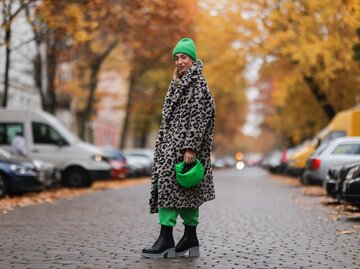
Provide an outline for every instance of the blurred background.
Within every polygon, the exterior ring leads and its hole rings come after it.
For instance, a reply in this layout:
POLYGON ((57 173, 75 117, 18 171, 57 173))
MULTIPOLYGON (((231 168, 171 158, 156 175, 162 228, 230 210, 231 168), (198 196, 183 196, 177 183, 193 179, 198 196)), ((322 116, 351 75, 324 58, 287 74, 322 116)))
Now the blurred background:
MULTIPOLYGON (((360 1, 306 0, 299 1, 277 0, 83 0, 76 1, 27 0, 0 0, 0 98, 2 108, 8 110, 24 109, 45 111, 51 114, 75 135, 105 151, 108 158, 118 160, 116 165, 121 171, 122 153, 133 164, 126 173, 138 173, 134 166, 151 158, 151 153, 139 149, 153 149, 161 118, 162 104, 175 67, 170 53, 178 40, 189 36, 195 40, 199 57, 205 64, 204 72, 216 102, 216 121, 213 158, 215 167, 231 166, 242 160, 248 165, 257 164, 275 150, 279 151, 278 166, 303 146, 312 145, 312 151, 324 141, 339 136, 359 136, 360 70, 360 1), (348 120, 345 127, 330 127, 330 123, 338 113, 349 110, 354 111, 358 120, 348 120), (328 131, 319 135, 326 127, 328 131)), ((141 173, 148 175, 151 168, 147 162, 141 173)), ((9 145, 9 138, 1 145, 9 145)), ((300 169, 304 168, 308 153, 300 169)))

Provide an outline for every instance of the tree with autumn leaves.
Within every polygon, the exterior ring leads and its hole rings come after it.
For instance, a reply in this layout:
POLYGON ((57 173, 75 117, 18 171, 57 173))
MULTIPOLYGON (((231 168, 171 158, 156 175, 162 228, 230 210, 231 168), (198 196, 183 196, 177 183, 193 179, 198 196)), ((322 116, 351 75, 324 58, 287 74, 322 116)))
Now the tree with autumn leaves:
MULTIPOLYGON (((265 125, 274 130, 285 139, 289 146, 311 137, 329 122, 336 112, 353 107, 356 103, 356 96, 360 94, 360 86, 359 81, 360 71, 353 57, 352 47, 356 42, 356 29, 359 25, 358 1, 313 1, 307 0, 297 1, 279 0, 275 1, 265 0, 251 1, 252 10, 255 15, 252 19, 257 21, 257 42, 249 48, 253 54, 264 59, 258 83, 268 82, 271 86, 271 97, 268 105, 271 109, 266 118, 265 125)), ((249 1, 238 1, 242 3, 246 2, 250 5, 249 1)))
POLYGON ((3 96, 1 104, 2 107, 6 107, 7 103, 9 88, 9 76, 11 61, 11 53, 13 49, 12 46, 12 37, 13 33, 12 29, 12 25, 22 11, 24 10, 36 0, 21 0, 15 3, 10 0, 2 0, 0 3, 1 13, 0 28, 3 33, 3 40, 0 41, 0 43, 5 49, 5 64, 3 74, 3 96))
MULTIPOLYGON (((172 18, 174 22, 181 21, 181 26, 176 34, 166 33, 161 39, 163 43, 168 45, 158 55, 154 54, 146 57, 137 55, 138 70, 144 69, 144 62, 150 64, 152 68, 147 68, 144 73, 137 73, 135 78, 139 78, 134 89, 129 92, 133 97, 134 118, 131 122, 136 132, 143 141, 142 145, 145 145, 146 134, 153 130, 157 130, 160 123, 162 103, 174 69, 174 63, 171 57, 172 49, 179 39, 185 36, 193 37, 196 42, 198 56, 204 63, 204 72, 217 105, 215 146, 217 152, 222 153, 233 151, 235 141, 241 135, 241 126, 244 121, 246 113, 246 103, 245 96, 246 82, 244 78, 244 71, 246 63, 244 51, 240 49, 234 49, 233 45, 237 38, 236 25, 227 20, 228 12, 215 17, 211 15, 213 4, 198 7, 196 1, 181 1, 182 11, 173 12, 172 18), (224 31, 224 35, 219 34, 219 26, 224 31)), ((142 44, 154 44, 146 47, 143 53, 149 52, 146 49, 156 46, 156 38, 147 36, 148 41, 142 44)), ((127 111, 131 111, 130 106, 127 111)))
POLYGON ((58 107, 63 104, 75 110, 78 125, 79 135, 85 137, 86 127, 96 114, 96 104, 98 100, 97 91, 99 76, 103 65, 116 47, 121 46, 122 57, 126 58, 130 72, 130 86, 125 126, 123 133, 124 141, 129 125, 130 114, 133 106, 133 95, 142 87, 140 82, 143 74, 164 64, 165 55, 171 49, 174 42, 186 34, 191 34, 194 15, 192 11, 196 6, 192 2, 172 1, 100 0, 66 1, 54 1, 42 0, 34 3, 27 8, 26 17, 34 32, 34 38, 38 51, 34 60, 34 78, 42 101, 43 109, 55 114, 58 107), (70 65, 72 76, 70 80, 63 81, 57 75, 60 65, 64 63, 70 65), (43 62, 46 62, 47 87, 45 90, 41 78, 43 62), (40 47, 45 45, 47 52, 45 58, 40 53, 40 47), (181 21, 182 25, 177 24, 181 21))
POLYGON ((128 74, 129 86, 125 122, 121 137, 121 144, 123 148, 130 129, 145 145, 147 135, 158 128, 161 116, 161 105, 174 68, 171 56, 172 48, 181 37, 192 37, 197 45, 199 58, 205 63, 204 71, 217 105, 215 145, 218 152, 228 152, 236 147, 241 137, 241 128, 246 116, 246 87, 253 86, 260 89, 266 85, 267 98, 262 98, 265 118, 263 127, 274 131, 291 145, 313 136, 339 111, 354 106, 356 97, 359 93, 358 38, 355 30, 359 28, 359 0, 338 1, 242 0, 175 1, 155 0, 101 0, 57 1, 44 0, 40 1, 23 1, 28 22, 32 27, 38 51, 33 61, 35 81, 45 110, 55 113, 59 105, 75 110, 80 136, 85 137, 86 127, 96 115, 98 102, 101 98, 98 88, 99 75, 105 68, 128 74), (252 86, 245 75, 252 61, 260 58, 262 62, 257 80, 252 86), (57 74, 64 63, 71 69, 71 77, 64 81, 57 74), (42 85, 41 75, 44 67, 43 62, 47 63, 46 69, 47 79, 46 85, 42 85), (120 57, 126 64, 126 70, 113 60, 120 57), (46 55, 39 53, 45 45, 46 55))

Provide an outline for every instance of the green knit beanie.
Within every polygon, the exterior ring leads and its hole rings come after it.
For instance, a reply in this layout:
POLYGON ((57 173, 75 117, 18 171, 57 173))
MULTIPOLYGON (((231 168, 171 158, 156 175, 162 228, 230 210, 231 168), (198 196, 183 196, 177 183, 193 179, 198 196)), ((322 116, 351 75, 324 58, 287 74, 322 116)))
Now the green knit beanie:
POLYGON ((188 38, 182 38, 177 44, 173 50, 173 51, 172 55, 175 60, 175 55, 178 53, 183 53, 189 56, 195 61, 196 61, 197 57, 195 44, 192 39, 188 38))

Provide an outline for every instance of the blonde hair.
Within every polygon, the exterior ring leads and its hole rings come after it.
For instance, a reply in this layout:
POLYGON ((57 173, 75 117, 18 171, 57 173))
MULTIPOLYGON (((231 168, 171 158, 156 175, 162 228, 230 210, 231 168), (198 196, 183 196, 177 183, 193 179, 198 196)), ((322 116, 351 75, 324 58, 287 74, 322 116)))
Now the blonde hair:
POLYGON ((174 74, 173 73, 173 78, 176 84, 178 84, 180 82, 180 78, 181 78, 183 74, 182 75, 177 67, 175 67, 174 74))

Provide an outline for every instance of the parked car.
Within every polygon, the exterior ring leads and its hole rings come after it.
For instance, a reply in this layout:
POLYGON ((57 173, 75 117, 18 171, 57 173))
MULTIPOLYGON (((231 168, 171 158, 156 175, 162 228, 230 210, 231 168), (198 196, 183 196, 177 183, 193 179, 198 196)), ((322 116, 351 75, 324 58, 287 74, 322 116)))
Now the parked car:
POLYGON ((264 157, 263 154, 254 152, 246 153, 243 159, 237 159, 239 160, 243 160, 247 167, 248 166, 256 166, 260 165, 264 157))
POLYGON ((335 139, 331 142, 324 144, 322 144, 308 160, 306 167, 301 179, 304 184, 323 184, 326 179, 327 174, 329 169, 335 166, 344 164, 359 160, 360 160, 360 137, 343 137, 335 139))
POLYGON ((263 167, 273 173, 277 173, 279 170, 281 166, 282 153, 283 152, 279 150, 275 150, 271 152, 263 159, 262 164, 263 167))
POLYGON ((339 137, 352 136, 360 136, 360 107, 356 107, 351 109, 338 112, 329 124, 321 131, 309 142, 305 143, 297 152, 293 154, 289 160, 287 169, 289 173, 297 176, 301 176, 305 169, 307 160, 321 144, 330 142, 332 140, 339 137))
POLYGON ((128 170, 127 163, 126 159, 124 155, 120 150, 110 147, 103 147, 104 155, 109 159, 111 167, 112 167, 112 178, 115 179, 122 179, 127 177, 128 175, 128 170))
POLYGON ((33 164, 38 173, 38 178, 39 180, 44 186, 49 187, 55 185, 60 182, 61 176, 60 171, 56 169, 54 165, 50 163, 39 160, 32 160, 28 158, 24 157, 14 156, 9 153, 9 152, 2 148, 0 148, 0 159, 5 160, 13 160, 23 162, 28 162, 33 164))
POLYGON ((347 175, 349 171, 350 170, 358 165, 360 165, 360 161, 355 161, 357 162, 353 162, 342 165, 337 166, 328 170, 328 174, 325 181, 323 186, 324 186, 327 196, 329 196, 339 201, 342 199, 342 187, 347 175))
POLYGON ((236 159, 233 156, 227 155, 223 157, 225 158, 224 159, 226 167, 235 167, 236 163, 236 159))
POLYGON ((0 158, 0 199, 6 195, 11 195, 26 191, 30 191, 39 190, 43 189, 43 183, 39 180, 38 176, 38 172, 36 168, 32 163, 28 162, 24 162, 15 160, 0 158))
POLYGON ((342 189, 342 198, 345 202, 353 205, 360 208, 360 164, 357 164, 357 165, 350 169, 347 174, 342 189))
POLYGON ((144 149, 136 148, 134 149, 129 149, 124 151, 124 154, 129 164, 129 169, 132 169, 131 173, 132 173, 136 176, 150 176, 152 171, 152 166, 154 154, 154 151, 150 149, 144 149))
POLYGON ((146 174, 146 170, 145 165, 142 159, 140 162, 138 157, 128 156, 124 155, 126 156, 128 173, 128 177, 134 177, 145 176, 146 174))
POLYGON ((226 163, 223 157, 219 157, 219 156, 215 158, 212 162, 212 164, 213 168, 217 168, 219 169, 224 168, 226 167, 226 163))
POLYGON ((56 168, 61 171, 62 181, 65 185, 72 187, 83 187, 90 186, 95 179, 111 178, 111 167, 108 161, 102 154, 101 150, 90 144, 83 142, 62 125, 55 117, 43 111, 29 110, 18 110, 0 109, 0 145, 8 150, 12 140, 17 132, 23 133, 27 145, 29 158, 42 160, 54 164, 56 168))
POLYGON ((280 165, 278 169, 277 168, 277 172, 283 174, 287 174, 288 172, 288 161, 291 157, 296 151, 296 148, 285 148, 282 152, 280 163, 280 165))

